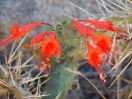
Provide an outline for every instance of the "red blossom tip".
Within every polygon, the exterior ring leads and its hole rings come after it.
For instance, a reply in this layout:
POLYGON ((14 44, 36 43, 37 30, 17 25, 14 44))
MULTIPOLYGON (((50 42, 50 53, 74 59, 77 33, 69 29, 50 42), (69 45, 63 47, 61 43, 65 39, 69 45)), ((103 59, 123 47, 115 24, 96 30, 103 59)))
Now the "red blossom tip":
POLYGON ((44 33, 37 34, 31 41, 31 46, 33 46, 41 42, 42 42, 42 41, 47 34, 48 36, 48 32, 42 32, 44 33))
POLYGON ((77 30, 82 36, 87 37, 88 35, 86 31, 85 30, 85 26, 77 21, 78 20, 73 20, 73 22, 77 30))

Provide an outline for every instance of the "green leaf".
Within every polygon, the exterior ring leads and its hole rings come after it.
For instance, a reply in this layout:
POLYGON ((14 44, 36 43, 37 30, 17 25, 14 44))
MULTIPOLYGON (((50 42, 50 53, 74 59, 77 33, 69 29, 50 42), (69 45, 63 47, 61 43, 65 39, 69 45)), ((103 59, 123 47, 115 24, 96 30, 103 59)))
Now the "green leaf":
POLYGON ((62 27, 63 26, 66 25, 67 21, 66 17, 62 17, 61 22, 62 27))

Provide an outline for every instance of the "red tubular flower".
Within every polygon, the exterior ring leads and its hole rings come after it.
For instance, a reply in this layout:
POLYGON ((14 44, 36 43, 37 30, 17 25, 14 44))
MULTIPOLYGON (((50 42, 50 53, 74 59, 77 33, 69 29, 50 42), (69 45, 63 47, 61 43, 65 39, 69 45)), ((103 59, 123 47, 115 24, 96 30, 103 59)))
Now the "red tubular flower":
POLYGON ((100 65, 102 62, 102 60, 100 56, 102 53, 102 51, 98 48, 94 48, 89 42, 85 41, 85 45, 86 44, 88 48, 88 52, 86 56, 84 57, 87 59, 88 59, 89 64, 96 68, 96 69, 99 75, 101 72, 100 65))
POLYGON ((88 34, 87 34, 85 30, 85 26, 77 21, 78 20, 73 20, 73 22, 78 32, 85 37, 87 37, 88 34))
MULTIPOLYGON (((96 44, 104 53, 105 51, 105 53, 109 58, 111 66, 112 64, 113 66, 113 62, 112 57, 114 57, 110 54, 109 53, 111 49, 112 39, 111 37, 106 36, 102 34, 98 36, 96 44)), ((106 61, 106 65, 107 67, 107 63, 106 61)))
POLYGON ((78 32, 85 37, 87 37, 92 33, 97 32, 95 30, 88 26, 86 26, 80 23, 76 20, 73 20, 73 22, 78 32))
POLYGON ((97 39, 97 43, 96 44, 103 52, 107 52, 111 50, 111 47, 110 47, 112 43, 112 38, 104 35, 102 34, 100 34, 97 39))
POLYGON ((36 23, 28 24, 19 28, 19 26, 15 23, 14 22, 14 27, 10 28, 11 36, 12 34, 12 39, 16 40, 17 39, 23 35, 27 34, 27 33, 36 27, 42 25, 42 23, 40 22, 34 22, 36 23))
MULTIPOLYGON (((109 58, 111 62, 112 63, 109 63, 113 65, 113 61, 111 56, 113 55, 109 54, 110 50, 111 50, 112 38, 104 35, 102 34, 98 35, 94 34, 90 34, 92 35, 89 35, 92 40, 97 47, 105 53, 103 54, 106 54, 109 58)), ((108 65, 107 61, 106 64, 107 65, 108 65)))
POLYGON ((95 26, 104 30, 107 30, 115 32, 120 34, 123 35, 123 34, 120 33, 124 31, 125 30, 118 28, 114 27, 112 22, 110 21, 105 21, 107 22, 102 21, 92 20, 86 19, 86 22, 91 24, 95 26))
POLYGON ((96 31, 92 28, 88 26, 85 26, 85 31, 87 32, 88 36, 89 36, 95 33, 96 31))
POLYGON ((97 35, 95 34, 91 34, 89 35, 92 40, 96 46, 97 45, 103 52, 107 52, 110 51, 111 47, 110 47, 112 43, 112 38, 104 35, 103 34, 97 35))
POLYGON ((42 42, 42 41, 47 34, 48 36, 48 32, 42 32, 44 33, 37 34, 31 41, 31 46, 33 46, 41 42, 42 42))
POLYGON ((98 27, 99 28, 106 30, 113 30, 113 25, 111 21, 107 21, 107 22, 102 21, 92 20, 86 19, 86 22, 98 27))
POLYGON ((10 28, 10 31, 11 35, 1 40, 0 41, 0 51, 2 49, 7 45, 13 41, 19 38, 23 35, 24 35, 30 31, 31 30, 38 26, 39 26, 43 23, 39 22, 35 22, 37 23, 34 23, 23 26, 19 28, 19 26, 15 23, 14 22, 14 27, 10 28))
POLYGON ((47 40, 43 40, 45 41, 41 44, 42 50, 43 55, 47 58, 49 58, 53 55, 56 55, 57 58, 61 57, 60 56, 60 45, 57 38, 55 38, 55 32, 51 32, 47 40))
POLYGON ((94 48, 89 42, 85 41, 85 45, 86 44, 88 48, 88 52, 86 56, 84 57, 87 59, 90 65, 91 64, 94 68, 95 66, 95 68, 99 75, 102 82, 103 87, 105 82, 106 82, 106 77, 108 77, 104 74, 102 72, 100 65, 102 62, 101 56, 99 56, 103 53, 102 52, 99 48, 94 48))

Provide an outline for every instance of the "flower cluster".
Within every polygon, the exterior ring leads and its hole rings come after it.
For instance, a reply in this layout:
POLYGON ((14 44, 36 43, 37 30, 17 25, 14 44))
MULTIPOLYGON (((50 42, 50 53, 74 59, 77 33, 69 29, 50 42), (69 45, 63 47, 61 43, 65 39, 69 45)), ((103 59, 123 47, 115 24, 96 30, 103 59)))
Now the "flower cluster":
MULTIPOLYGON (((40 67, 40 69, 41 71, 46 69, 47 73, 48 76, 48 68, 50 68, 50 58, 52 55, 56 55, 57 58, 60 58, 60 51, 61 53, 60 45, 58 40, 55 36, 55 32, 53 31, 49 33, 47 32, 40 33, 35 36, 31 41, 31 47, 38 45, 40 46, 37 48, 41 49, 42 57, 42 63, 40 67), (47 36, 48 36, 46 40, 45 37, 47 36)), ((28 24, 24 26, 20 27, 15 23, 14 22, 14 27, 10 28, 10 32, 11 34, 3 39, 1 40, 0 41, 0 50, 1 50, 7 45, 13 41, 16 40, 22 36, 28 33, 30 32, 28 31, 30 31, 36 27, 41 26, 43 24, 50 25, 45 23, 39 22, 35 22, 37 23, 28 24)))
MULTIPOLYGON (((87 47, 88 51, 85 57, 92 66, 95 67, 95 68, 99 75, 103 85, 104 85, 107 76, 103 73, 101 66, 103 59, 103 57, 107 55, 109 58, 110 56, 111 46, 112 42, 112 38, 103 34, 104 33, 97 35, 96 33, 97 31, 91 27, 89 26, 87 26, 81 23, 80 21, 83 21, 95 27, 102 29, 106 31, 111 31, 120 34, 123 30, 119 29, 121 28, 114 27, 111 21, 105 21, 107 22, 85 19, 87 20, 81 20, 79 21, 75 20, 72 21, 74 25, 77 30, 83 37, 88 38, 88 37, 92 40, 93 44, 89 43, 86 39, 84 42, 87 47)), ((55 58, 60 58, 61 53, 61 49, 60 44, 55 31, 52 30, 52 32, 44 32, 37 34, 31 41, 30 47, 38 46, 37 49, 40 49, 41 54, 42 58, 42 63, 41 61, 40 69, 41 71, 46 70, 47 73, 46 73, 48 77, 48 70, 50 67, 50 62, 51 56, 55 55, 57 57, 55 58)), ((1 50, 7 45, 13 41, 18 39, 22 36, 29 33, 29 31, 30 31, 35 28, 42 25, 43 24, 51 26, 50 24, 41 22, 36 22, 34 23, 19 27, 16 23, 14 23, 14 27, 10 28, 10 35, 0 41, 0 50, 1 50)))
MULTIPOLYGON (((104 57, 106 54, 109 58, 110 56, 109 52, 111 51, 112 38, 108 36, 105 36, 103 33, 99 35, 98 35, 94 32, 98 32, 92 28, 93 27, 87 26, 79 22, 83 20, 77 21, 78 20, 73 20, 73 22, 77 30, 81 35, 85 37, 85 38, 90 37, 90 38, 93 42, 93 44, 91 44, 87 41, 84 41, 85 45, 86 44, 88 51, 85 57, 92 66, 95 67, 95 68, 99 75, 101 80, 102 80, 102 84, 104 85, 107 76, 103 73, 101 66, 103 57, 104 57)), ((98 28, 100 28, 106 31, 111 31, 117 33, 121 34, 120 33, 122 30, 118 28, 114 27, 111 21, 105 21, 107 22, 101 21, 99 21, 87 19, 82 21, 85 21, 85 23, 89 23, 89 24, 94 26, 98 28)))
POLYGON ((54 56, 55 54, 56 58, 60 58, 61 50, 60 45, 58 40, 55 36, 55 32, 53 31, 49 33, 47 32, 41 33, 36 35, 31 41, 31 46, 34 46, 39 44, 40 48, 41 48, 42 58, 43 62, 42 60, 42 65, 40 67, 41 72, 42 70, 46 69, 47 72, 48 70, 48 69, 50 66, 49 61, 50 63, 50 58, 53 54, 54 56), (46 40, 45 37, 47 36, 48 36, 46 40))

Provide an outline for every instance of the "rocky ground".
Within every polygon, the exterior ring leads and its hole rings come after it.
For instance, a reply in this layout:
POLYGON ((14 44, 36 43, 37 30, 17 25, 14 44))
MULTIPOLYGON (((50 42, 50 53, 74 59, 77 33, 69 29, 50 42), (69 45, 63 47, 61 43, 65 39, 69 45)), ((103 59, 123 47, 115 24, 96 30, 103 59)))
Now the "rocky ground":
MULTIPOLYGON (((65 14, 70 17, 79 18, 85 18, 87 17, 85 13, 79 10, 73 6, 65 0, 45 0, 41 1, 35 0, 24 0, 20 1, 16 0, 0 0, 0 21, 1 25, 3 23, 6 27, 10 27, 15 22, 21 25, 25 25, 24 24, 38 21, 49 22, 52 24, 55 24, 61 20, 62 16, 66 16, 63 14, 65 14)), ((84 3, 88 0, 78 1, 80 0, 71 0, 78 4, 84 7, 85 8, 87 8, 93 2, 86 3, 89 5, 87 5, 84 3)), ((90 8, 90 11, 95 11, 94 9, 92 10, 90 8)), ((91 1, 93 0, 89 0, 91 1)))

